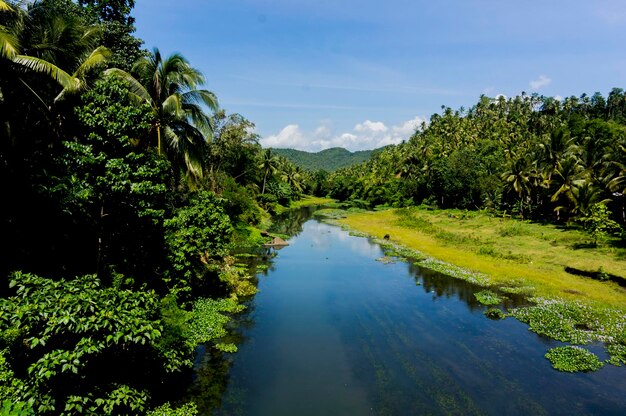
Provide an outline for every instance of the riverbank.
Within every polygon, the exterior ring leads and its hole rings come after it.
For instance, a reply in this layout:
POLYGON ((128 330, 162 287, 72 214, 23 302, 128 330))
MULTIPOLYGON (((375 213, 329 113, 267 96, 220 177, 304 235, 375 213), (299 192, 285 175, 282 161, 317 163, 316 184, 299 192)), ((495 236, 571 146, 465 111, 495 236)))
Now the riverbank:
POLYGON ((601 272, 626 278, 626 249, 608 246, 596 248, 590 247, 587 243, 588 238, 578 230, 563 230, 551 225, 533 224, 509 218, 497 218, 479 212, 410 209, 351 213, 339 220, 340 224, 377 238, 389 235, 389 241, 419 252, 437 259, 486 276, 488 285, 499 286, 511 286, 532 288, 533 295, 546 298, 559 298, 626 310, 626 289, 613 282, 596 280, 565 272, 566 267, 592 272, 601 272))
POLYGON ((279 214, 288 210, 306 207, 310 206, 323 205, 335 202, 335 200, 330 198, 324 198, 306 195, 300 199, 295 201, 291 201, 288 207, 277 205, 276 208, 277 213, 279 214))
POLYGON ((587 243, 587 237, 579 231, 560 229, 554 226, 528 223, 508 218, 496 218, 480 212, 425 210, 411 208, 373 212, 329 213, 333 221, 344 227, 376 238, 389 252, 390 256, 415 257, 417 264, 490 289, 473 293, 478 301, 486 305, 499 306, 485 311, 487 316, 497 319, 512 316, 529 325, 529 329, 539 335, 569 344, 548 350, 545 356, 557 370, 570 372, 598 370, 606 364, 620 366, 626 364, 626 289, 611 281, 601 281, 568 273, 566 268, 598 272, 621 279, 626 269, 624 249, 615 246, 593 247, 587 243), (511 294, 521 294, 530 301, 529 305, 504 312, 503 300, 511 294), (579 346, 597 342, 604 343, 604 360, 590 350, 579 346))

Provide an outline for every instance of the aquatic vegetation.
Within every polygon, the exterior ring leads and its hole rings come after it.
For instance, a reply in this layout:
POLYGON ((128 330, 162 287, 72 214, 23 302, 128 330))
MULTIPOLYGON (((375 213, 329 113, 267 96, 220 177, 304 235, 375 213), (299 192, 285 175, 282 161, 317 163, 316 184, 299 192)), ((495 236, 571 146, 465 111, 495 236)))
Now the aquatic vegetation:
POLYGON ((606 348, 610 356, 609 360, 606 361, 613 365, 617 366, 621 366, 622 364, 626 364, 626 345, 622 344, 609 344, 606 348))
POLYGON ((517 294, 530 296, 534 294, 535 290, 535 288, 531 286, 504 286, 499 288, 499 290, 505 293, 512 294, 517 294))
POLYGON ((473 294, 479 302, 484 305, 495 305, 501 303, 502 298, 492 291, 488 290, 484 290, 473 294))
POLYGON ((549 350, 545 356, 552 363, 552 367, 560 371, 570 372, 591 371, 595 371, 603 367, 604 364, 596 355, 589 351, 580 347, 574 346, 566 346, 562 347, 557 347, 549 350))
POLYGON ((457 278, 461 279, 480 286, 490 286, 492 283, 488 277, 484 274, 459 267, 430 257, 425 257, 427 258, 419 263, 422 266, 448 275, 457 278))
POLYGON ((342 209, 337 209, 326 208, 315 211, 312 215, 319 218, 328 219, 334 219, 345 218, 347 215, 347 211, 342 209))
POLYGON ((171 407, 170 403, 165 403, 165 404, 147 413, 147 416, 192 416, 198 414, 198 409, 194 403, 186 403, 180 407, 174 408, 171 407))
POLYGON ((490 308, 483 313, 489 318, 494 320, 498 320, 506 318, 507 315, 501 310, 496 308, 490 308))
POLYGON ((613 342, 626 326, 626 319, 621 311, 615 310, 594 308, 579 302, 568 302, 561 300, 553 300, 538 298, 530 299, 537 303, 536 305, 512 310, 511 314, 520 321, 529 324, 531 331, 559 341, 580 344, 585 344, 594 341, 613 342))
POLYGON ((368 238, 369 236, 368 234, 356 231, 350 231, 349 234, 350 236, 363 237, 368 238))
POLYGON ((394 263, 399 260, 397 258, 386 255, 385 256, 378 258, 375 260, 385 264, 387 264, 394 263))
POLYGON ((511 310, 511 315, 523 322, 529 324, 529 329, 534 332, 562 342, 569 342, 575 344, 587 344, 594 341, 601 341, 605 343, 606 351, 610 357, 607 362, 614 365, 619 365, 626 362, 626 344, 623 340, 626 323, 626 316, 618 310, 596 308, 577 302, 568 302, 560 300, 535 299, 538 305, 511 310))
MULTIPOLYGON (((227 335, 227 331, 226 326, 229 321, 227 314, 240 313, 245 307, 239 304, 233 299, 221 299, 217 300, 202 298, 194 302, 191 317, 187 322, 185 326, 186 337, 190 346, 195 346, 215 340, 219 339, 227 335)), ((221 342, 215 344, 216 349, 226 352, 237 352, 237 347, 233 344, 221 342)))

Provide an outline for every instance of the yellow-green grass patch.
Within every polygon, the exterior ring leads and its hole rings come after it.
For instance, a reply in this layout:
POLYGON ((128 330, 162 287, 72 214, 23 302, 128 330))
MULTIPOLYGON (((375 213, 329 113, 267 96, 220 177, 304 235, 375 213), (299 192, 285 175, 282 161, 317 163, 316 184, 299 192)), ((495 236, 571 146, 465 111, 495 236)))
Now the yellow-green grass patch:
POLYGON ((589 245, 587 235, 577 230, 566 230, 550 225, 535 224, 509 218, 494 217, 486 213, 451 210, 420 210, 413 208, 361 213, 352 213, 337 222, 343 225, 378 238, 388 234, 391 241, 451 264, 487 275, 494 286, 531 286, 535 288, 535 295, 540 297, 582 301, 586 303, 626 310, 626 289, 612 282, 603 282, 566 273, 565 266, 590 271, 601 271, 626 278, 626 256, 623 249, 608 246, 596 248, 589 245))
POLYGON ((336 200, 329 198, 324 198, 312 196, 304 196, 299 200, 291 202, 289 207, 290 209, 294 208, 298 208, 307 206, 322 205, 334 202, 336 200))

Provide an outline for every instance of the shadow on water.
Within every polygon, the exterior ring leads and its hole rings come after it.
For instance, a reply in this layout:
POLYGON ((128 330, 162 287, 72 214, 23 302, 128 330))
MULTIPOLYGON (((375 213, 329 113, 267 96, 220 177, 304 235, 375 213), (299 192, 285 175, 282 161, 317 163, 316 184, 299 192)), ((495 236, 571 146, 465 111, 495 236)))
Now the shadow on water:
MULTIPOLYGON (((384 252, 376 243, 364 238, 351 236, 339 228, 310 220, 313 209, 287 213, 270 231, 293 236, 288 247, 279 253, 270 272, 258 277, 260 292, 247 302, 248 309, 232 322, 230 340, 239 346, 238 354, 227 354, 199 348, 194 378, 188 397, 197 403, 202 415, 306 415, 329 414, 337 415, 508 414, 516 415, 567 414, 626 414, 626 382, 621 368, 609 367, 593 374, 565 374, 554 371, 543 356, 548 348, 560 344, 530 333, 525 325, 511 318, 500 321, 489 320, 482 313, 488 308, 479 303, 474 294, 483 288, 419 266, 410 259, 385 264, 376 261, 384 252)), ((522 296, 508 294, 503 307, 509 308, 526 303, 522 296)))

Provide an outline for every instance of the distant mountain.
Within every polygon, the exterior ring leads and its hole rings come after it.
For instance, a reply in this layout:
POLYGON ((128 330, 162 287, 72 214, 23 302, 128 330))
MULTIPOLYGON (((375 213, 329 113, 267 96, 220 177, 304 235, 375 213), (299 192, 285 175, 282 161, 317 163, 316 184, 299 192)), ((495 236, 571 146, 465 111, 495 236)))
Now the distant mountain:
POLYGON ((313 171, 320 170, 324 170, 331 172, 341 168, 361 163, 367 160, 372 156, 373 152, 377 152, 382 149, 351 152, 343 148, 336 147, 323 150, 317 153, 313 153, 292 149, 282 149, 276 148, 272 149, 276 154, 286 158, 296 165, 304 169, 313 171))

